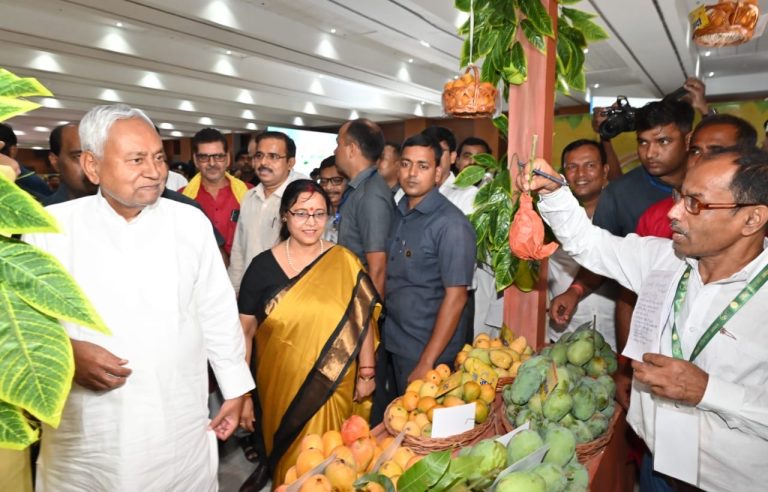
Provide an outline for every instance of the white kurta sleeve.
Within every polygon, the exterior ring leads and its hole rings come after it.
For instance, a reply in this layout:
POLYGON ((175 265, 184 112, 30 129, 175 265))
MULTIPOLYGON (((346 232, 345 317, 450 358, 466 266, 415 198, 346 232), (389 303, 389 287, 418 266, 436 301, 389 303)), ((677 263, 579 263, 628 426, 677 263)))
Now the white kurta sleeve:
POLYGON ((205 231, 200 240, 204 242, 201 251, 199 274, 194 287, 194 300, 199 324, 203 331, 208 359, 220 388, 225 399, 230 399, 241 395, 256 387, 245 359, 245 350, 243 330, 240 323, 235 294, 225 268, 219 251, 212 236, 205 231))
POLYGON ((705 393, 698 407, 704 410, 708 410, 717 414, 733 429, 739 429, 749 434, 754 434, 768 441, 768 390, 763 386, 752 386, 742 385, 726 381, 710 374, 705 393))
POLYGON ((537 207, 543 219, 547 222, 565 251, 579 264, 595 273, 614 279, 623 286, 636 292, 640 289, 644 276, 651 271, 654 263, 661 257, 669 256, 672 251, 670 241, 665 239, 640 237, 632 233, 624 238, 616 236, 592 224, 584 210, 568 188, 563 187, 547 195, 542 195, 537 207))
POLYGON ((246 200, 242 202, 239 218, 237 223, 230 255, 230 263, 227 271, 229 276, 230 281, 236 293, 239 292, 240 283, 244 274, 245 266, 246 244, 247 234, 244 225, 248 220, 249 214, 246 200))

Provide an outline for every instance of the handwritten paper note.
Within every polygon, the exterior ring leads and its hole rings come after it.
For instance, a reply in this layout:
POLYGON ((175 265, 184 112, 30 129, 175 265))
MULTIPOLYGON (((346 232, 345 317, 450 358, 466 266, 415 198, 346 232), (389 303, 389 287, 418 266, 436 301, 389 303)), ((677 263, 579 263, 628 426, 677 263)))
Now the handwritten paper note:
POLYGON ((476 405, 474 402, 465 405, 436 409, 433 414, 432 431, 431 438, 444 438, 453 436, 473 429, 475 424, 475 409, 476 405))
POLYGON ((675 277, 676 272, 671 271, 653 270, 642 285, 632 317, 629 337, 622 355, 635 360, 641 361, 644 353, 659 351, 660 334, 662 323, 662 316, 669 313, 663 313, 666 297, 675 277))

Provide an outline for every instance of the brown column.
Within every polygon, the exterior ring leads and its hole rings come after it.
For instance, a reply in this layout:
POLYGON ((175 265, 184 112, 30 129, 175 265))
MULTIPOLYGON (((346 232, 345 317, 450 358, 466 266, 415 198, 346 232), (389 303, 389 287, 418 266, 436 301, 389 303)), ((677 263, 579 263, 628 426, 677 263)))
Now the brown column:
MULTIPOLYGON (((542 54, 529 44, 518 29, 518 36, 523 44, 528 62, 528 81, 520 86, 511 85, 509 99, 509 127, 508 150, 509 155, 518 154, 522 160, 527 160, 531 151, 532 138, 534 134, 538 135, 537 155, 551 161, 554 117, 556 42, 547 37, 546 54, 542 54)), ((505 290, 504 320, 516 334, 523 335, 536 350, 545 343, 546 281, 546 264, 543 264, 535 290, 525 294, 513 286, 505 290)), ((542 0, 553 21, 554 29, 556 33, 557 9, 557 0, 542 0)), ((517 170, 512 168, 513 178, 517 170)))

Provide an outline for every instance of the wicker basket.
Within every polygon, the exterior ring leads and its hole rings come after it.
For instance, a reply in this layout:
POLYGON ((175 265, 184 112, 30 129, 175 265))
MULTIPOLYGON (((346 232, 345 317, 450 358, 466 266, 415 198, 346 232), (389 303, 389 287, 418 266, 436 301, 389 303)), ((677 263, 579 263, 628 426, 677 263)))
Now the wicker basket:
POLYGON ((705 25, 696 29, 693 35, 693 39, 698 45, 706 47, 721 47, 742 44, 751 41, 759 15, 759 10, 758 6, 750 2, 741 1, 737 2, 721 2, 717 4, 706 6, 706 16, 709 22, 705 25))
POLYGON ((496 390, 497 394, 502 392, 504 387, 513 383, 515 379, 514 377, 500 377, 497 381, 496 390))
MULTIPOLYGON (((577 458, 580 463, 585 464, 603 451, 610 441, 613 434, 613 430, 620 415, 621 411, 617 408, 614 412, 608 428, 605 433, 596 439, 586 443, 576 445, 576 452, 577 458)), ((515 429, 515 425, 507 419, 503 402, 495 407, 496 419, 500 421, 500 427, 497 423, 497 428, 501 429, 506 433, 510 432, 515 429)))
MULTIPOLYGON (((495 420, 496 416, 491 404, 489 407, 489 412, 487 420, 483 423, 475 426, 473 429, 457 435, 446 438, 439 438, 417 437, 406 435, 402 444, 412 449, 416 454, 425 455, 437 451, 441 451, 461 447, 471 446, 483 438, 488 434, 489 429, 495 429, 495 420)), ((400 434, 390 427, 385 418, 384 425, 386 429, 390 434, 395 436, 400 434)), ((389 414, 389 408, 392 404, 391 402, 384 414, 389 414)))
POLYGON ((468 85, 461 79, 447 83, 442 96, 444 112, 454 118, 479 118, 492 117, 496 112, 498 103, 497 98, 498 92, 495 87, 482 83, 477 66, 469 65, 464 74, 472 72, 474 82, 468 85))

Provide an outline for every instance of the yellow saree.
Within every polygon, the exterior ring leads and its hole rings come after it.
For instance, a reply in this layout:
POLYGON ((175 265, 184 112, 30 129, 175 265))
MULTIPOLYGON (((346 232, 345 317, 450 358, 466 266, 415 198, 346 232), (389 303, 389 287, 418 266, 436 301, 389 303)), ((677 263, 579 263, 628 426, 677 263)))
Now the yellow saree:
POLYGON ((356 375, 356 359, 368 329, 375 329, 381 306, 375 289, 357 257, 343 247, 334 246, 280 291, 266 304, 266 317, 256 331, 256 377, 258 396, 262 412, 262 432, 273 475, 273 486, 281 484, 287 470, 297 459, 302 436, 309 433, 322 433, 331 429, 340 429, 342 421, 351 415, 356 375))

